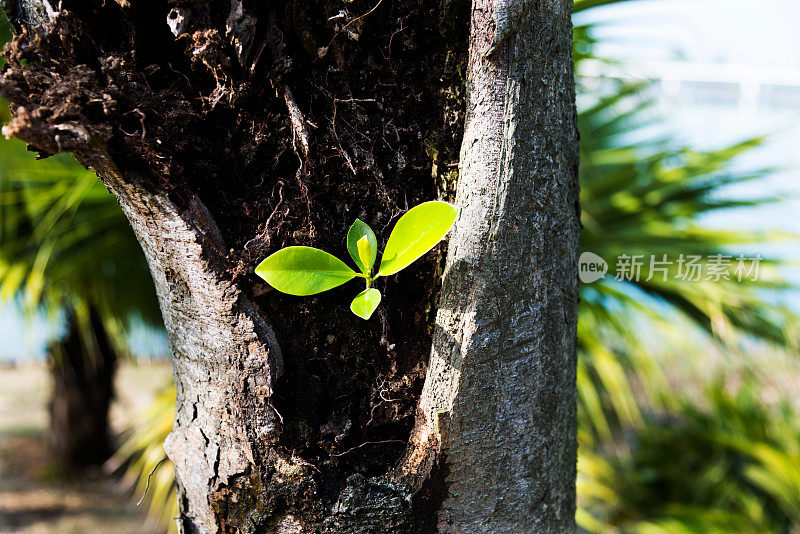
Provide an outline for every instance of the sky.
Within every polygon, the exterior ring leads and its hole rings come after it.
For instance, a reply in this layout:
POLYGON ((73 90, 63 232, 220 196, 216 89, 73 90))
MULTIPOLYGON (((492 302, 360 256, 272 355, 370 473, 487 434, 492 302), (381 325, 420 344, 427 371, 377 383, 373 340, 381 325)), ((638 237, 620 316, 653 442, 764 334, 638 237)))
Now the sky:
MULTIPOLYGON (((650 77, 664 75, 667 68, 677 62, 688 62, 709 73, 736 67, 730 71, 750 79, 762 80, 771 78, 800 79, 800 0, 633 0, 592 10, 576 16, 576 23, 602 22, 595 35, 604 42, 598 50, 602 56, 621 60, 626 73, 631 76, 650 77)), ((768 142, 739 161, 741 169, 779 167, 787 169, 762 182, 737 187, 729 194, 750 197, 767 193, 780 193, 789 197, 783 203, 764 208, 715 215, 703 223, 724 228, 771 229, 800 235, 800 108, 800 90, 798 86, 797 97, 780 106, 739 106, 724 102, 715 104, 712 97, 701 102, 689 100, 679 93, 661 95, 660 111, 675 138, 698 149, 712 149, 758 135, 772 134, 768 142)), ((0 360, 42 357, 44 340, 58 330, 41 317, 26 321, 12 306, 0 310, 0 360)), ((137 327, 133 336, 134 351, 144 355, 165 354, 166 345, 164 337, 137 327)), ((800 249, 795 242, 764 250, 800 260, 800 249)), ((800 283, 800 275, 788 273, 789 277, 800 283)))
POLYGON ((58 332, 58 328, 53 325, 53 321, 41 314, 37 314, 32 317, 27 317, 20 313, 19 308, 16 304, 0 307, 0 362, 21 357, 41 359, 44 353, 44 345, 43 340, 51 337, 58 332))
MULTIPOLYGON (((796 85, 778 88, 786 97, 778 105, 758 105, 733 104, 723 88, 697 101, 676 90, 670 91, 662 83, 662 94, 659 95, 659 112, 676 140, 700 150, 718 148, 759 135, 768 135, 764 145, 745 154, 737 162, 734 170, 780 168, 765 179, 729 188, 725 193, 733 197, 755 198, 763 195, 781 195, 787 198, 782 202, 759 208, 734 209, 709 216, 701 222, 713 228, 770 230, 800 235, 800 0, 635 0, 591 10, 576 17, 576 23, 599 22, 594 35, 600 40, 599 55, 623 62, 621 70, 626 76, 644 78, 668 76, 678 62, 678 70, 689 70, 691 75, 707 76, 709 80, 721 74, 724 79, 742 79, 751 86, 761 84, 762 98, 768 90, 762 87, 778 81, 796 85), (688 62, 694 69, 681 69, 688 62)), ((792 240, 756 248, 760 252, 800 261, 800 245, 792 240)), ((800 285, 800 269, 785 270, 785 276, 800 285)))
POLYGON ((800 68, 800 33, 797 28, 800 17, 800 1, 793 0, 635 0, 591 10, 575 20, 605 23, 596 35, 607 43, 604 51, 626 60, 671 59, 679 58, 694 62, 734 63, 761 66, 765 65, 800 68))

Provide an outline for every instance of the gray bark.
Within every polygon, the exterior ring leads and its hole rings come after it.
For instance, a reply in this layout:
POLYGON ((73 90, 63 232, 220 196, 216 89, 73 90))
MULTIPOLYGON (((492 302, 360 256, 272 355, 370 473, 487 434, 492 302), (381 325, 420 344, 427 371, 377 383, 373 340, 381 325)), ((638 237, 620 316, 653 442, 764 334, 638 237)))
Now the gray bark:
MULTIPOLYGON (((196 197, 183 212, 164 194, 152 194, 100 152, 85 152, 79 158, 101 176, 128 216, 150 264, 173 353, 178 394, 175 427, 165 447, 176 468, 181 506, 180 526, 184 532, 333 532, 420 531, 427 524, 409 509, 416 494, 444 495, 424 505, 436 515, 437 531, 456 533, 567 531, 574 530, 576 450, 575 421, 575 340, 577 297, 577 243, 579 228, 576 128, 571 50, 571 0, 473 0, 466 127, 461 156, 457 203, 463 211, 451 238, 429 370, 407 454, 389 476, 369 479, 354 473, 332 507, 314 506, 314 467, 280 449, 281 417, 271 405, 272 390, 282 368, 281 353, 267 319, 234 283, 216 273, 214 257, 226 248, 211 216, 196 197)), ((46 32, 49 13, 41 2, 17 2, 17 23, 46 32)), ((31 117, 19 112, 20 121, 7 130, 23 138, 32 128, 31 117)))
POLYGON ((446 495, 439 514, 441 532, 468 532, 571 531, 574 527, 576 459, 575 376, 576 365, 577 269, 579 222, 577 167, 577 139, 571 43, 571 1, 513 2, 514 14, 496 12, 510 7, 508 3, 478 0, 474 3, 466 122, 456 203, 463 208, 450 242, 429 370, 420 403, 420 415, 403 471, 417 477, 428 472, 432 449, 440 454, 439 463, 447 466, 446 495), (505 32, 499 38, 492 32, 495 27, 505 32))
POLYGON ((119 201, 145 253, 155 285, 172 353, 177 397, 174 429, 163 446, 174 466, 179 487, 182 529, 189 532, 217 532, 225 526, 219 523, 219 503, 209 499, 209 495, 227 496, 222 490, 247 474, 254 462, 270 463, 276 474, 290 480, 306 475, 306 468, 265 449, 275 442, 279 433, 279 416, 270 403, 273 384, 282 371, 281 352, 271 328, 249 300, 232 283, 219 279, 209 261, 223 247, 222 238, 199 199, 193 199, 192 209, 182 214, 165 196, 152 194, 122 179, 118 170, 95 157, 80 159, 100 176, 119 201))

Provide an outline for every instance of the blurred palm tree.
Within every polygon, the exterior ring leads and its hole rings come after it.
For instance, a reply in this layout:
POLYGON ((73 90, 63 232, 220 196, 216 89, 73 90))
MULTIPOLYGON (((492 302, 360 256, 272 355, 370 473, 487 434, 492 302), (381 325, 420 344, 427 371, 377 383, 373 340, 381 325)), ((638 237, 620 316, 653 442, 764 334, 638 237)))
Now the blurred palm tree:
MULTIPOLYGON (((659 347, 670 344, 678 329, 682 336, 695 335, 702 344, 690 355, 702 357, 707 346, 716 345, 735 355, 746 341, 757 339, 796 352, 798 318, 774 297, 790 287, 780 277, 777 262, 761 259, 758 279, 739 279, 734 273, 735 259, 726 272, 730 279, 681 280, 677 258, 737 255, 758 244, 788 237, 776 234, 706 229, 700 222, 705 215, 721 210, 762 205, 779 199, 768 196, 735 201, 724 194, 727 186, 764 177, 771 169, 743 173, 731 172, 734 159, 764 142, 759 137, 716 151, 697 152, 653 128, 660 119, 648 97, 650 85, 603 78, 587 80, 578 76, 583 221, 582 252, 592 252, 607 260, 612 271, 619 256, 643 258, 640 276, 629 279, 611 274, 591 284, 582 284, 579 317, 579 510, 577 518, 581 527, 592 532, 681 532, 782 531, 800 526, 797 508, 800 483, 796 446, 800 422, 786 410, 765 407, 747 381, 736 395, 717 385, 707 390, 702 411, 686 395, 670 386, 657 355, 659 347), (664 272, 651 268, 650 259, 662 260, 665 253, 672 262, 664 272)), ((578 74, 584 61, 596 61, 591 24, 575 27, 575 57, 578 74)), ((576 12, 613 2, 575 1, 576 12)))
MULTIPOLYGON (((779 532, 800 526, 797 510, 800 480, 795 447, 785 446, 800 437, 800 422, 789 410, 764 407, 747 379, 736 395, 718 386, 707 391, 702 402, 709 405, 700 411, 686 395, 670 386, 658 355, 659 347, 672 345, 677 328, 701 341, 687 357, 703 357, 708 345, 720 345, 725 353, 738 354, 743 343, 755 338, 796 352, 798 319, 774 298, 775 292, 789 288, 779 277, 773 261, 761 260, 759 280, 678 280, 676 263, 650 278, 650 266, 645 259, 639 280, 618 280, 611 275, 595 283, 582 285, 579 318, 579 500, 578 523, 588 531, 659 532, 779 532)), ((722 232, 701 227, 696 221, 705 214, 720 209, 771 202, 772 198, 731 201, 720 195, 726 185, 756 178, 768 171, 738 174, 725 171, 736 156, 762 142, 754 139, 719 151, 701 153, 685 148, 671 148, 668 140, 649 146, 625 144, 624 136, 637 128, 636 120, 647 115, 648 103, 643 101, 631 107, 637 111, 623 120, 612 105, 638 95, 622 84, 616 94, 581 112, 583 224, 582 248, 609 260, 621 255, 662 256, 730 254, 733 246, 744 246, 776 237, 748 232, 722 232)))
MULTIPOLYGON (((18 300, 30 314, 45 310, 66 324, 65 332, 48 347, 53 384, 50 406, 50 440, 56 458, 67 466, 97 463, 107 459, 112 449, 109 436, 108 411, 113 392, 113 379, 118 356, 126 352, 124 336, 135 317, 154 326, 160 322, 155 294, 143 256, 125 218, 113 197, 95 176, 66 155, 59 155, 37 162, 21 141, 2 139, 0 145, 0 300, 18 300)), ((0 23, 0 43, 10 39, 9 25, 3 19, 0 23)), ((9 121, 7 106, 0 104, 0 122, 9 121)))
MULTIPOLYGON (((125 218, 113 197, 96 177, 67 156, 61 155, 37 162, 21 141, 3 139, 0 144, 0 296, 5 302, 16 298, 30 314, 44 309, 55 318, 64 318, 65 333, 48 346, 54 385, 50 407, 51 422, 50 439, 57 459, 67 465, 80 465, 104 461, 111 452, 108 424, 108 407, 113 394, 113 378, 118 356, 126 352, 124 336, 134 318, 156 325, 160 319, 155 294, 143 256, 125 218)), ((8 121, 7 112, 0 115, 0 120, 8 121)))
POLYGON ((726 186, 764 177, 771 169, 742 173, 729 171, 736 157, 764 142, 757 138, 715 151, 700 152, 678 145, 666 136, 644 141, 641 132, 652 123, 652 103, 642 97, 647 85, 618 82, 612 82, 611 93, 581 110, 578 121, 581 134, 581 199, 583 210, 582 252, 592 252, 607 260, 613 272, 617 257, 640 258, 641 266, 637 276, 615 276, 612 272, 597 282, 582 285, 579 318, 579 342, 581 350, 580 394, 585 408, 591 413, 595 432, 609 438, 609 424, 599 404, 601 388, 612 405, 615 419, 633 425, 640 419, 628 376, 632 371, 648 392, 663 392, 665 383, 650 355, 654 336, 674 331, 676 321, 705 332, 712 341, 734 346, 746 336, 793 348, 797 345, 796 317, 784 306, 773 303, 776 293, 790 288, 780 277, 777 262, 762 257, 757 263, 746 259, 743 265, 751 275, 740 280, 736 273, 738 247, 750 247, 789 236, 743 230, 728 231, 708 229, 698 222, 706 215, 719 210, 761 205, 778 200, 774 196, 735 201, 724 196, 726 186), (705 259, 719 255, 730 258, 724 276, 686 280, 687 268, 677 260, 694 257, 705 259), (664 260, 666 254, 669 264, 650 263, 664 260))

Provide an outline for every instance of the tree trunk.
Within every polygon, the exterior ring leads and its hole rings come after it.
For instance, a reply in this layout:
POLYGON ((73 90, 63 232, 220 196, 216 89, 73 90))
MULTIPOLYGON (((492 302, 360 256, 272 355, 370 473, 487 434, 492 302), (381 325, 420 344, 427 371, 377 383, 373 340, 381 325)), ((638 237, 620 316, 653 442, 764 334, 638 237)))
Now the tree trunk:
POLYGON ((554 1, 512 5, 504 24, 495 17, 498 2, 475 0, 470 52, 467 113, 456 202, 463 210, 450 241, 432 353, 406 471, 428 473, 430 447, 440 451, 439 463, 446 466, 445 495, 439 514, 439 529, 451 532, 502 532, 570 530, 574 525, 576 460, 575 370, 576 366, 577 241, 579 232, 576 132, 568 2, 554 1), (500 47, 494 29, 511 33, 500 47))
POLYGON ((108 459, 112 451, 109 422, 109 409, 113 394, 117 357, 100 318, 94 310, 90 310, 87 327, 82 330, 75 312, 70 312, 67 319, 67 332, 65 337, 52 343, 49 348, 49 361, 53 386, 49 408, 50 414, 49 440, 54 457, 59 463, 68 468, 97 465, 108 459))
POLYGON ((176 467, 183 532, 504 532, 573 530, 575 488, 575 343, 578 212, 577 157, 569 0, 494 0, 419 2, 415 0, 274 2, 198 1, 165 6, 119 0, 90 6, 64 1, 56 13, 43 2, 17 2, 9 17, 23 33, 7 48, 0 93, 13 103, 14 120, 3 129, 46 154, 69 150, 98 174, 120 202, 144 250, 153 275, 174 358, 177 399, 175 427, 164 447, 176 467), (278 294, 252 276, 254 266, 269 253, 291 244, 313 245, 341 256, 346 229, 357 216, 372 224, 382 240, 404 209, 436 197, 453 198, 463 211, 451 237, 443 277, 435 253, 384 283, 382 308, 369 323, 348 314, 349 286, 304 299, 278 294))

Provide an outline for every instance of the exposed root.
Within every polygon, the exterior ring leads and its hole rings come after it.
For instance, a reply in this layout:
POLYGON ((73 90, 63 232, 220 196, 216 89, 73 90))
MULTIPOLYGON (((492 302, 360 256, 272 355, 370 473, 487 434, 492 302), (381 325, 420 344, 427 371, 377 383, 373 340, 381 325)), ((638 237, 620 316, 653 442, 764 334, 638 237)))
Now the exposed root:
POLYGON ((284 98, 288 111, 293 135, 292 140, 294 148, 302 162, 307 160, 309 155, 309 136, 304 117, 295 101, 291 90, 287 85, 283 85, 283 92, 284 98), (298 152, 298 143, 300 148, 298 152))

